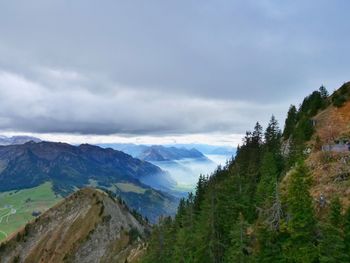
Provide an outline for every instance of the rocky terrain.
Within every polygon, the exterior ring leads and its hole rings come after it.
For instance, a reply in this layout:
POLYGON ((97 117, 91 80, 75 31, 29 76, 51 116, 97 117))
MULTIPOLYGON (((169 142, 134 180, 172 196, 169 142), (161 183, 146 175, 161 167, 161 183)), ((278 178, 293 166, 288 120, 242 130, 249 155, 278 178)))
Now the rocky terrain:
POLYGON ((0 246, 0 263, 15 262, 103 262, 137 262, 137 260, 145 248, 143 241, 147 234, 149 227, 140 217, 136 219, 122 201, 118 201, 101 191, 90 189, 83 189, 71 195, 63 201, 46 212, 10 238, 0 246))

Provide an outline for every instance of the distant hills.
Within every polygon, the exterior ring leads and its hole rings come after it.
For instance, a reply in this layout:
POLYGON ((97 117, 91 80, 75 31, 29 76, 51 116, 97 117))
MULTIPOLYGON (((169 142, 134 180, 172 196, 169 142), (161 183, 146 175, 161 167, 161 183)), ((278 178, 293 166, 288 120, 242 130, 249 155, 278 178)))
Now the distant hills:
POLYGON ((27 225, 5 243, 0 245, 0 262, 135 262, 145 250, 146 247, 144 241, 150 228, 148 224, 141 219, 138 215, 132 214, 124 204, 103 192, 91 189, 83 189, 71 195, 64 201, 53 207, 35 220, 27 225))
POLYGON ((160 214, 172 214, 177 204, 177 199, 168 193, 175 183, 167 173, 151 163, 134 158, 127 154, 110 148, 106 149, 86 144, 75 146, 64 143, 44 142, 28 142, 21 145, 0 146, 0 191, 6 191, 34 187, 51 181, 55 193, 65 196, 82 187, 91 186, 109 190, 123 198, 131 208, 135 209, 154 222, 160 214), (165 190, 168 194, 154 189, 154 188, 165 190))
POLYGON ((186 144, 164 145, 154 145, 150 146, 146 145, 129 144, 117 143, 113 143, 109 144, 99 144, 99 146, 104 147, 109 147, 118 150, 122 151, 131 155, 136 158, 144 160, 156 162, 163 161, 173 161, 187 159, 195 159, 209 161, 205 155, 222 155, 229 156, 234 155, 236 150, 232 147, 222 146, 217 146, 202 144, 186 144))
POLYGON ((147 147, 142 153, 138 155, 138 158, 143 160, 150 161, 169 161, 187 159, 199 159, 204 161, 208 161, 208 158, 206 157, 200 152, 194 148, 190 149, 182 148, 170 147, 166 147, 159 145, 155 145, 153 146, 147 147))
POLYGON ((36 142, 40 142, 41 140, 38 138, 30 136, 15 136, 9 137, 0 135, 0 145, 14 145, 23 144, 30 141, 36 142))
POLYGON ((127 153, 135 157, 152 163, 164 170, 168 172, 177 183, 177 188, 187 192, 193 190, 200 174, 209 174, 215 170, 219 164, 223 165, 230 159, 235 155, 235 148, 224 146, 220 146, 201 144, 185 144, 163 145, 141 145, 117 143, 115 144, 101 144, 100 147, 110 147, 127 153))
POLYGON ((185 148, 188 149, 196 148, 194 149, 196 149, 205 155, 217 155, 234 156, 236 153, 236 149, 235 147, 227 146, 210 145, 206 144, 177 144, 175 145, 172 144, 168 145, 164 145, 170 147, 172 146, 185 148))

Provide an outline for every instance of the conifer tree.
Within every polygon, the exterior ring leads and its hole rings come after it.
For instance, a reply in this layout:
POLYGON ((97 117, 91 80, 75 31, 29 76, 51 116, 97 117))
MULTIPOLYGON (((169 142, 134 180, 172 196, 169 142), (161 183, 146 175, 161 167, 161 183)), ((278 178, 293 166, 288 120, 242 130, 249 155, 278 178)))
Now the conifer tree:
POLYGON ((312 200, 309 191, 311 184, 311 180, 308 169, 303 163, 299 163, 290 175, 290 180, 288 188, 287 199, 289 219, 287 226, 290 237, 284 247, 284 255, 292 262, 309 263, 317 261, 317 252, 315 236, 316 236, 316 230, 315 228, 316 222, 313 211, 312 200))
POLYGON ((248 243, 247 229, 248 225, 244 218, 241 212, 231 232, 231 242, 230 246, 227 251, 226 256, 226 262, 234 262, 241 263, 248 262, 249 258, 248 257, 248 249, 247 251, 248 243))
POLYGON ((346 252, 348 262, 350 262, 350 208, 348 208, 345 214, 344 221, 344 238, 345 254, 346 252))
POLYGON ((268 151, 277 153, 280 151, 281 141, 281 132, 279 128, 278 122, 274 116, 273 114, 264 134, 265 142, 265 147, 266 147, 268 151))
POLYGON ((283 135, 284 139, 288 139, 292 134, 294 131, 297 121, 297 110, 295 106, 293 105, 291 105, 289 109, 285 123, 285 127, 283 133, 283 135))
POLYGON ((273 200, 275 196, 276 184, 278 176, 278 172, 275 160, 273 154, 268 151, 264 156, 262 162, 260 171, 261 177, 257 187, 256 198, 258 207, 262 209, 266 209, 271 207, 273 200))
POLYGON ((319 89, 319 91, 321 95, 322 99, 327 99, 329 95, 328 91, 327 90, 323 84, 319 89))
POLYGON ((328 220, 322 224, 321 230, 322 236, 321 241, 319 245, 319 259, 321 263, 342 262, 348 262, 348 257, 346 254, 344 239, 344 236, 342 228, 343 224, 342 225, 341 205, 338 197, 332 201, 330 209, 330 214, 328 220))

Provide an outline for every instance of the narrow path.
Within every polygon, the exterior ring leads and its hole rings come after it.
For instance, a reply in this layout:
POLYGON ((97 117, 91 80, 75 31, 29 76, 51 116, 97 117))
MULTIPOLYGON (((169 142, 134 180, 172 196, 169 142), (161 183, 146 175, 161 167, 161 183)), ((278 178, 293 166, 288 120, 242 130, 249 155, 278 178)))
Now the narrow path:
POLYGON ((12 208, 11 211, 10 211, 6 214, 0 217, 0 223, 2 223, 3 218, 7 217, 7 223, 8 221, 8 217, 11 215, 16 214, 17 211, 15 211, 17 210, 12 208))

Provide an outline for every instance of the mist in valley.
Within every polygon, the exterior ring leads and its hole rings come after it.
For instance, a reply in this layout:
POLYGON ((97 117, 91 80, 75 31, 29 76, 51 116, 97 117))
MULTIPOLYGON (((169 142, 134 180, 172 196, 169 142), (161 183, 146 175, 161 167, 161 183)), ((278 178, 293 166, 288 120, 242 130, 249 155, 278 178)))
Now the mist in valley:
POLYGON ((227 161, 233 157, 229 155, 205 155, 209 159, 207 160, 189 159, 185 159, 173 161, 151 162, 158 166, 163 170, 167 171, 171 177, 177 184, 176 189, 183 191, 190 191, 194 190, 199 177, 201 174, 205 175, 209 175, 214 172, 218 165, 225 165, 227 161))

